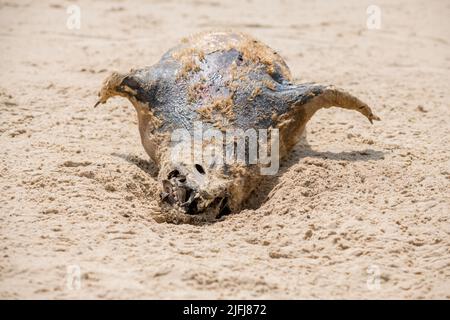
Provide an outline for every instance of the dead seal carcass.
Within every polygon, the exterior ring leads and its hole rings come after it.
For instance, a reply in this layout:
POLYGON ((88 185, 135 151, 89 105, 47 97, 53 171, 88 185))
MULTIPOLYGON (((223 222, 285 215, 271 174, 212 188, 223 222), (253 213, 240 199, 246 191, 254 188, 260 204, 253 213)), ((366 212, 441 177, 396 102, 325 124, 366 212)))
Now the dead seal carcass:
POLYGON ((379 119, 364 102, 346 92, 330 86, 311 83, 298 84, 293 82, 288 66, 278 54, 267 46, 245 34, 230 32, 210 32, 183 39, 180 44, 166 53, 156 65, 131 71, 126 74, 113 73, 106 79, 99 93, 99 103, 105 103, 110 97, 117 96, 128 98, 137 111, 141 141, 147 153, 160 168, 161 196, 163 202, 186 213, 215 218, 226 213, 238 211, 244 201, 256 187, 261 175, 257 168, 263 166, 259 164, 233 164, 213 162, 202 159, 193 161, 191 157, 173 156, 170 146, 173 132, 182 129, 193 134, 196 121, 202 121, 202 132, 214 128, 223 131, 230 129, 266 129, 279 131, 279 157, 286 155, 297 142, 307 123, 317 110, 334 106, 358 111, 371 121, 379 119))

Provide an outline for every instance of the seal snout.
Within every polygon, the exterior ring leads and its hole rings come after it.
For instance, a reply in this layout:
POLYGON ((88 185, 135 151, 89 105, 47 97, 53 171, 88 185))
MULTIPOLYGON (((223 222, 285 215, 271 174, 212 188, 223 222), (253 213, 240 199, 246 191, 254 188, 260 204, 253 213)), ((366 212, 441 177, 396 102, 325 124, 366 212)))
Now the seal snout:
POLYGON ((192 169, 198 174, 193 176, 192 172, 183 173, 180 169, 171 170, 167 175, 166 179, 162 179, 162 191, 160 195, 162 201, 172 206, 180 208, 185 214, 192 215, 196 215, 203 214, 212 215, 217 218, 230 213, 228 202, 228 198, 221 193, 219 195, 215 192, 206 188, 202 188, 203 176, 207 174, 201 165, 195 164, 192 169))

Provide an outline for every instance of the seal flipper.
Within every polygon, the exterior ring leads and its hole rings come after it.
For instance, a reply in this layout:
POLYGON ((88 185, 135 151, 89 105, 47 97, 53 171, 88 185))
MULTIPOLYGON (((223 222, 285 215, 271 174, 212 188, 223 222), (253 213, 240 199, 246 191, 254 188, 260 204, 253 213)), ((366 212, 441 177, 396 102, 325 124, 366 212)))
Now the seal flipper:
POLYGON ((279 116, 277 126, 280 130, 280 136, 282 139, 281 152, 285 154, 297 143, 299 137, 303 132, 307 123, 317 111, 323 108, 338 107, 357 111, 364 115, 372 124, 374 119, 378 121, 381 119, 374 114, 369 106, 354 96, 333 86, 327 86, 310 83, 295 85, 289 84, 277 93, 284 103, 290 106, 288 111, 279 116))
POLYGON ((105 79, 101 88, 98 94, 99 99, 94 106, 95 108, 100 104, 106 103, 109 98, 116 96, 120 96, 128 98, 135 98, 142 102, 147 102, 151 99, 149 96, 153 94, 151 82, 145 83, 141 78, 139 73, 141 70, 136 71, 132 70, 126 74, 121 74, 117 72, 114 72, 105 79))
POLYGON ((313 116, 315 112, 322 108, 338 107, 357 111, 364 115, 372 124, 374 119, 378 121, 381 119, 374 114, 369 106, 356 97, 342 90, 338 89, 333 86, 327 86, 310 83, 287 86, 281 93, 284 99, 292 106, 291 108, 297 111, 304 113, 305 120, 308 121, 313 116))

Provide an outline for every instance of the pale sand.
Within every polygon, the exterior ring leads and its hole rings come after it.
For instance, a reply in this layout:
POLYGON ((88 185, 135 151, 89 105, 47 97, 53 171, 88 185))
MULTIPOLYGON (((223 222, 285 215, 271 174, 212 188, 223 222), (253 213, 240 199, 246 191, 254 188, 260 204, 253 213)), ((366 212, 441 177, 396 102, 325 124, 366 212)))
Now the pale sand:
POLYGON ((0 247, 0 298, 417 298, 450 298, 450 195, 450 96, 450 3, 446 1, 376 1, 382 11, 381 30, 366 29, 368 1, 280 1, 278 5, 256 1, 194 2, 158 1, 81 1, 81 30, 66 29, 66 7, 76 2, 11 1, 0 1, 0 149, 0 247), (92 109, 101 82, 110 71, 150 65, 181 38, 192 33, 212 29, 234 29, 250 33, 280 52, 298 80, 333 84, 345 88, 369 103, 382 120, 372 126, 358 113, 335 109, 321 110, 307 127, 307 144, 298 145, 275 178, 269 179, 259 190, 260 206, 228 217, 222 222, 204 226, 158 224, 150 216, 158 211, 155 172, 139 141, 135 112, 128 101, 115 98, 100 108, 92 109), (74 264, 81 268, 81 290, 66 285, 66 269, 74 264), (370 277, 379 271, 380 286, 370 277))

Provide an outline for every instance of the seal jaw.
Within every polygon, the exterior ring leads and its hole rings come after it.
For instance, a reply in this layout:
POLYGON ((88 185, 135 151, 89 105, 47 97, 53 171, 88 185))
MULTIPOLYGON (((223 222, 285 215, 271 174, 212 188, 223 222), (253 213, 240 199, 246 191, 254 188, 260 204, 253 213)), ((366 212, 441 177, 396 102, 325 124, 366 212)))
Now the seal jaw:
POLYGON ((162 184, 162 189, 160 196, 162 202, 179 209, 185 214, 192 215, 199 215, 212 218, 219 218, 230 213, 228 188, 228 184, 227 180, 222 179, 219 184, 214 180, 214 186, 209 184, 209 174, 214 175, 214 173, 206 172, 201 165, 197 164, 193 166, 184 164, 179 164, 175 166, 171 166, 173 169, 164 174, 161 180, 162 184))

